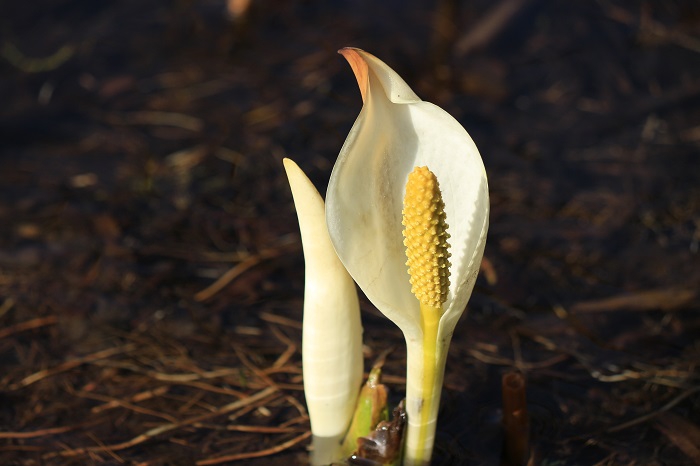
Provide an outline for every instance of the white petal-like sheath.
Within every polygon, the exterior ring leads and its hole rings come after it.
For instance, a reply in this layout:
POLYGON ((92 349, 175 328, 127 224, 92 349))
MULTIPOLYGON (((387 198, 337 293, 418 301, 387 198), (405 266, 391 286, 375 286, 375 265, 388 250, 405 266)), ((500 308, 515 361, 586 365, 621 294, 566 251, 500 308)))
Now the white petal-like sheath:
POLYGON ((409 339, 419 339, 419 304, 411 292, 407 276, 406 260, 401 221, 402 206, 408 174, 417 166, 427 166, 438 178, 442 191, 451 245, 450 287, 441 324, 441 333, 451 333, 470 296, 483 253, 488 225, 489 208, 487 178, 479 152, 466 130, 449 114, 433 104, 421 101, 394 71, 374 56, 358 49, 343 49, 343 53, 351 64, 363 95, 364 105, 341 150, 333 170, 328 188, 326 210, 329 232, 339 257, 360 287, 376 307, 397 324, 409 339))
POLYGON ((489 205, 487 179, 482 159, 471 137, 457 121, 441 108, 419 99, 401 77, 379 59, 359 49, 346 48, 341 51, 350 64, 358 81, 364 104, 341 150, 333 170, 327 192, 326 218, 331 239, 340 259, 369 300, 404 332, 408 350, 406 407, 409 421, 404 464, 427 464, 431 456, 445 362, 452 334, 472 292, 483 254, 488 226, 489 205), (421 324, 420 304, 411 291, 403 242, 402 209, 408 175, 416 166, 427 166, 436 176, 441 188, 450 239, 450 285, 442 311, 435 341, 426 343, 421 324), (423 349, 427 343, 435 349, 436 361, 427 361, 423 349), (426 364, 434 365, 434 377, 424 377, 426 364))
POLYGON ((363 368, 362 349, 362 331, 358 298, 354 282, 338 258, 329 237, 325 219, 324 202, 316 189, 300 168, 291 159, 284 159, 284 165, 292 191, 300 227, 305 260, 305 282, 302 349, 304 390, 314 439, 315 452, 312 462, 316 464, 328 464, 339 459, 335 455, 352 416, 362 379, 363 368))

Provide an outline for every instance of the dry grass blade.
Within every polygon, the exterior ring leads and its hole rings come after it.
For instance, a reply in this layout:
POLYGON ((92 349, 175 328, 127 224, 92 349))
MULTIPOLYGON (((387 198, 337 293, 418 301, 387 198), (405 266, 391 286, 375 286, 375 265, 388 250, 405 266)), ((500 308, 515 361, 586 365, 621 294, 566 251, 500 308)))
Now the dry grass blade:
POLYGON ((230 425, 226 426, 226 430, 233 431, 243 432, 266 433, 278 434, 283 433, 289 433, 298 432, 302 430, 306 431, 307 429, 296 427, 297 428, 291 427, 265 426, 243 425, 230 425))
POLYGON ((10 385, 9 390, 17 390, 26 387, 46 378, 75 368, 81 365, 96 361, 102 359, 108 358, 112 356, 130 351, 134 349, 135 345, 130 344, 119 347, 109 348, 83 357, 71 360, 50 369, 42 370, 24 378, 18 383, 10 385))
POLYGON ((291 357, 297 352, 297 345, 293 343, 291 339, 290 339, 285 335, 276 326, 272 325, 270 328, 274 336, 280 341, 287 346, 286 350, 279 356, 272 366, 273 369, 280 368, 286 365, 291 357))
POLYGON ((203 466, 219 464, 227 462, 239 461, 245 459, 255 458, 272 455, 281 452, 307 439, 311 436, 311 432, 308 431, 288 441, 267 449, 251 452, 234 454, 205 460, 201 460, 196 463, 197 466, 203 466))
POLYGON ((0 432, 0 439, 13 439, 17 440, 22 439, 28 439, 41 437, 64 433, 78 428, 82 426, 60 426, 62 427, 57 427, 25 432, 0 432))
POLYGON ((0 339, 5 338, 13 334, 46 326, 55 324, 58 320, 58 316, 48 316, 46 317, 36 318, 10 326, 0 330, 0 339))
POLYGON ((300 330, 302 329, 302 322, 295 320, 282 316, 277 315, 269 312, 260 312, 260 318, 266 322, 273 323, 292 328, 300 330))
POLYGON ((172 423, 176 423, 178 422, 176 418, 168 414, 145 408, 139 406, 124 400, 121 400, 111 397, 94 393, 89 393, 80 391, 75 393, 76 396, 84 398, 106 402, 108 405, 118 407, 154 417, 158 417, 172 423))
POLYGON ((288 242, 279 246, 261 251, 260 253, 249 257, 230 269, 225 273, 211 285, 195 294, 194 299, 200 302, 208 300, 242 274, 263 261, 279 256, 288 250, 291 245, 297 244, 288 242))
MULTIPOLYGON (((159 397, 168 392, 169 388, 168 386, 163 386, 154 389, 141 392, 131 397, 128 401, 132 403, 141 402, 155 397, 159 397)), ((102 405, 93 407, 90 412, 97 413, 122 406, 122 400, 111 400, 102 405)))

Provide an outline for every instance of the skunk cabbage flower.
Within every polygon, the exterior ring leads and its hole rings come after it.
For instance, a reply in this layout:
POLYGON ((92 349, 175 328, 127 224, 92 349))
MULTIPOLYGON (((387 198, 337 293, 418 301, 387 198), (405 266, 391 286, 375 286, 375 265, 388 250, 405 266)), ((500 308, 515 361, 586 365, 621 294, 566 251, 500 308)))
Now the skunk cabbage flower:
POLYGON ((329 234, 338 256, 352 277, 373 304, 402 330, 407 344, 407 389, 406 407, 408 423, 404 464, 428 465, 432 452, 445 363, 452 334, 472 292, 483 254, 488 224, 489 203, 486 173, 479 153, 470 136, 456 120, 437 106, 420 100, 399 75, 376 57, 359 49, 345 48, 340 51, 351 65, 361 91, 363 107, 342 148, 332 172, 326 198, 326 215, 329 234), (421 225, 423 212, 428 212, 427 223, 421 225), (409 174, 420 166, 409 184, 409 174), (421 240, 423 233, 430 236, 421 240))
POLYGON ((323 200, 309 179, 293 161, 285 158, 284 165, 292 191, 300 227, 305 261, 305 281, 302 348, 303 382, 313 437, 313 449, 311 463, 315 465, 326 465, 341 459, 341 442, 351 420, 362 381, 363 366, 362 343, 362 331, 358 298, 354 282, 338 258, 331 243, 326 225, 323 200))

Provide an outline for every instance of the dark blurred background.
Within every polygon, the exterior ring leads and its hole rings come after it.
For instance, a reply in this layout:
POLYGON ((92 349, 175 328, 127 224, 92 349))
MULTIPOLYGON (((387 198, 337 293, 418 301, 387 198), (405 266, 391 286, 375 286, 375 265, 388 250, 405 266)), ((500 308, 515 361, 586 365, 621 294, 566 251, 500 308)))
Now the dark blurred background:
MULTIPOLYGON (((699 292, 700 276, 700 5, 697 1, 531 0, 352 1, 194 0, 36 0, 0 3, 0 364, 0 452, 10 464, 223 464, 226 457, 257 464, 305 461, 306 431, 299 356, 303 268, 296 218, 280 160, 294 158, 323 192, 336 156, 362 104, 351 69, 335 51, 344 46, 362 47, 391 65, 422 98, 442 106, 467 128, 481 151, 489 177, 492 204, 491 225, 482 272, 468 311, 457 328, 448 366, 435 464, 497 464, 500 456, 500 375, 513 368, 527 375, 534 464, 700 464, 699 292)), ((364 300, 367 365, 384 349, 395 347, 384 370, 397 400, 402 396, 403 354, 401 334, 364 300)))

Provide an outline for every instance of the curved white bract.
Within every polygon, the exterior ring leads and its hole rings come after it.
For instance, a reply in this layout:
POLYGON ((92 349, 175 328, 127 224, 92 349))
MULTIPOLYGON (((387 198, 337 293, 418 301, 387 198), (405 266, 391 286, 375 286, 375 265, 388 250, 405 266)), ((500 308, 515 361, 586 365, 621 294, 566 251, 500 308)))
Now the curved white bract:
POLYGON ((327 231, 323 200, 309 179, 293 161, 285 159, 284 164, 292 191, 300 227, 305 260, 305 285, 302 348, 304 390, 308 408, 313 438, 312 464, 327 464, 340 459, 340 442, 351 420, 362 379, 363 368, 362 347, 362 331, 358 298, 354 282, 338 258, 332 245, 327 231))
POLYGON ((326 214, 329 233, 338 256, 370 301, 403 331, 408 348, 407 407, 409 422, 405 464, 421 464, 428 461, 432 450, 440 387, 436 386, 427 394, 422 386, 424 366, 420 305, 411 292, 402 233, 402 206, 408 174, 417 166, 427 166, 436 176, 441 187, 451 245, 450 286, 439 323, 435 345, 437 383, 441 384, 447 350, 454 328, 470 297, 483 254, 488 224, 489 200, 486 174, 480 154, 468 133, 454 118, 437 106, 420 100, 400 76, 373 55, 358 49, 347 48, 340 51, 352 66, 359 85, 364 105, 341 150, 331 175, 326 198, 326 214), (418 413, 426 398, 432 400, 431 419, 421 419, 418 413), (419 442, 417 435, 419 425, 429 425, 429 434, 419 442))

